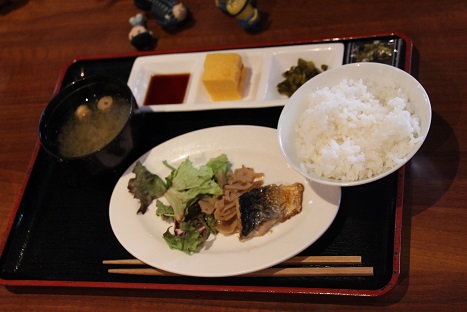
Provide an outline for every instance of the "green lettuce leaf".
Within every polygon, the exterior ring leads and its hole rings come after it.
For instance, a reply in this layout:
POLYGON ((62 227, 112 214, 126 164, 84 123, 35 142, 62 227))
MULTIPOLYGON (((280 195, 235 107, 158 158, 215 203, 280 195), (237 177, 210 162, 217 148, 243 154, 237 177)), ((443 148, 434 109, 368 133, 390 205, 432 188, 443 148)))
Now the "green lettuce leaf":
POLYGON ((165 205, 162 201, 158 200, 156 200, 156 215, 160 217, 164 218, 167 220, 173 220, 174 214, 174 212, 171 206, 165 205))
MULTIPOLYGON (((201 233, 193 228, 186 231, 184 235, 176 235, 171 233, 169 227, 166 232, 162 235, 164 239, 170 248, 182 251, 188 254, 192 253, 197 252, 198 248, 205 240, 201 233)), ((181 229, 185 228, 184 227, 185 223, 181 223, 181 229)))
POLYGON ((217 221, 212 214, 208 214, 202 213, 199 205, 195 204, 187 209, 187 214, 185 218, 185 221, 179 224, 179 228, 172 233, 170 231, 171 227, 170 226, 162 236, 171 249, 179 250, 189 254, 199 251, 200 246, 209 238, 211 234, 217 234, 217 231, 214 227, 217 221))
POLYGON ((171 174, 166 178, 167 184, 171 186, 164 195, 170 205, 174 211, 174 219, 181 222, 184 217, 186 208, 192 205, 198 200, 200 196, 205 195, 219 196, 224 192, 216 182, 215 183, 213 170, 208 166, 202 166, 198 169, 194 167, 191 161, 187 158, 177 169, 173 170, 171 174))
POLYGON ((215 177, 217 177, 218 172, 219 172, 225 177, 228 171, 230 166, 230 162, 225 154, 222 154, 218 156, 218 157, 210 159, 206 165, 207 167, 211 168, 215 177))

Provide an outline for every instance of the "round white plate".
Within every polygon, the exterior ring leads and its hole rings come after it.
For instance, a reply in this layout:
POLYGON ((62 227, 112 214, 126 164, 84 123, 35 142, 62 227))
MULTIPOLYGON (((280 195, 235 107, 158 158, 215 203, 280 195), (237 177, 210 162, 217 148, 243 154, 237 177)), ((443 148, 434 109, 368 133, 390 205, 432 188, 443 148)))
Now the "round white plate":
POLYGON ((316 184, 305 179, 287 164, 279 148, 276 129, 253 126, 222 126, 195 131, 172 139, 153 148, 139 159, 146 168, 164 179, 171 172, 163 164, 164 159, 175 168, 188 156, 195 166, 203 165, 211 158, 225 153, 232 164, 232 168, 238 168, 243 165, 254 168, 255 171, 264 173, 264 184, 290 184, 300 181, 305 187, 302 212, 286 221, 273 227, 271 232, 261 237, 256 237, 245 242, 240 242, 237 235, 225 236, 221 234, 211 236, 199 253, 188 255, 180 251, 170 249, 162 236, 171 224, 164 221, 155 215, 155 201, 144 215, 137 214, 139 203, 129 192, 127 188, 128 182, 134 175, 132 171, 134 164, 130 166, 118 181, 111 196, 109 214, 111 226, 118 240, 129 253, 147 264, 159 269, 178 274, 205 277, 216 277, 231 276, 249 273, 275 265, 301 252, 313 243, 326 231, 333 221, 338 211, 341 195, 340 187, 316 184))

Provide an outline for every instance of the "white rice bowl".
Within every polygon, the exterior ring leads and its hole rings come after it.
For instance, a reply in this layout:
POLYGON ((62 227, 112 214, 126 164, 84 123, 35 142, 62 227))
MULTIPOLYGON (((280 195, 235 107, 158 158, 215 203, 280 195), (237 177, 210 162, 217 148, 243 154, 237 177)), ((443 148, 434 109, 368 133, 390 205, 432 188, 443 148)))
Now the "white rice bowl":
POLYGON ((293 168, 310 180, 326 184, 349 186, 368 183, 384 177, 398 169, 411 159, 426 138, 431 122, 431 108, 428 96, 422 86, 409 74, 392 66, 375 63, 356 63, 339 67, 325 72, 313 78, 296 91, 285 106, 278 122, 279 143, 286 159, 293 168))

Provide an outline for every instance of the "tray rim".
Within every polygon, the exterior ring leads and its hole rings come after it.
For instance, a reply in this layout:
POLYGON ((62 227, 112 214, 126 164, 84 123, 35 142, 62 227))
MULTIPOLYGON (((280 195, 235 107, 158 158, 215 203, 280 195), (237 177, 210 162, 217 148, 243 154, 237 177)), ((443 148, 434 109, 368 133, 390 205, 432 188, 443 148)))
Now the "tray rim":
MULTIPOLYGON (((393 255, 393 270, 391 278, 387 284, 381 288, 373 290, 367 289, 310 288, 304 287, 229 285, 214 285, 153 283, 131 282, 68 281, 56 280, 30 280, 26 279, 16 280, 11 280, 0 278, 0 285, 7 287, 65 287, 88 288, 130 289, 166 290, 189 291, 222 292, 295 294, 308 295, 339 295, 369 297, 377 297, 385 294, 395 287, 400 276, 400 266, 401 244, 403 199, 405 176, 405 166, 398 170, 395 215, 394 244, 393 255)), ((103 55, 93 55, 77 57, 66 64, 60 72, 52 95, 57 94, 61 88, 63 80, 70 66, 79 61, 90 61, 107 59, 128 58, 151 55, 208 51, 288 45, 292 45, 359 40, 368 40, 383 37, 398 37, 405 41, 405 62, 402 69, 410 73, 412 68, 413 41, 403 32, 382 32, 369 34, 352 35, 329 38, 306 38, 294 40, 266 41, 250 44, 236 45, 209 46, 201 48, 174 49, 157 51, 137 52, 103 55)), ((5 230, 1 237, 0 244, 0 256, 2 255, 14 223, 33 169, 40 147, 39 138, 36 143, 10 217, 5 230)))

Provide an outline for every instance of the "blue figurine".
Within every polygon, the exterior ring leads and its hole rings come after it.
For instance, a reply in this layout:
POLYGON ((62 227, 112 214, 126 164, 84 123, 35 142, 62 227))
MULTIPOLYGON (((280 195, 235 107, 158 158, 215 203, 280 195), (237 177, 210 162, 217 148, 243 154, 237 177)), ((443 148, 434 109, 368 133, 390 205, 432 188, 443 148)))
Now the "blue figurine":
POLYGON ((183 25, 187 20, 189 15, 189 11, 187 7, 181 3, 174 0, 133 0, 136 7, 142 10, 151 12, 155 20, 159 24, 164 28, 170 30, 175 29, 183 25))
POLYGON ((257 8, 257 0, 215 0, 215 4, 220 10, 229 15, 235 17, 239 25, 248 31, 257 31, 261 30, 261 16, 259 11, 257 8))

